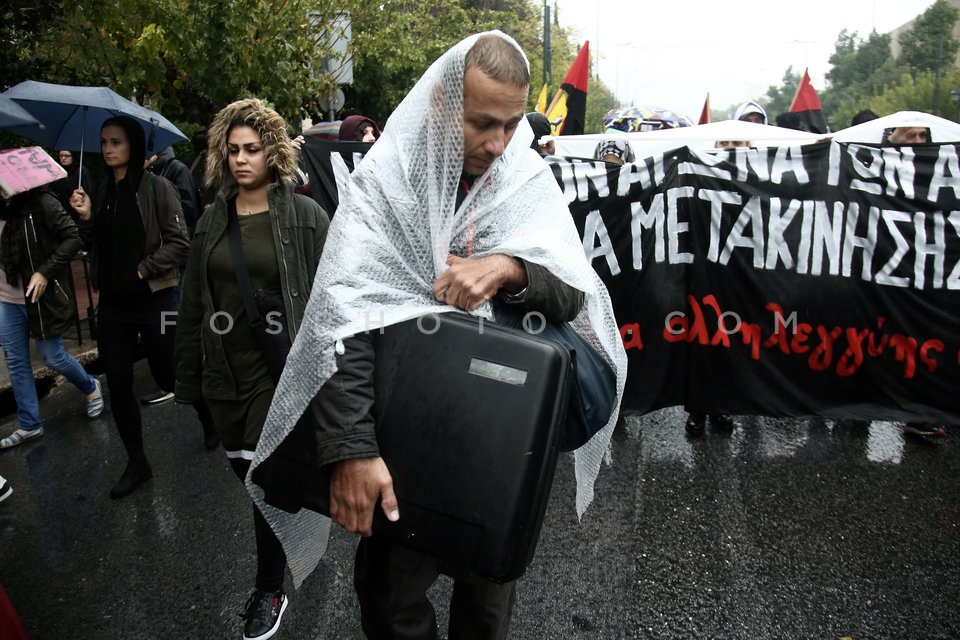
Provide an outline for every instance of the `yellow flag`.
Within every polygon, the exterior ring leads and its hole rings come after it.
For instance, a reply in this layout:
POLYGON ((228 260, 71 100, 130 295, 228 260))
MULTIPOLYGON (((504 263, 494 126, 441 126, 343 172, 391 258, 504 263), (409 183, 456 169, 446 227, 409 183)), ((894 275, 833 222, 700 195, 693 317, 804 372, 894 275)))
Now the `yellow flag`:
POLYGON ((547 109, 548 89, 548 85, 545 83, 543 86, 538 98, 536 105, 536 111, 545 114, 547 109))
POLYGON ((567 93, 562 89, 558 90, 546 113, 546 115, 551 125, 551 135, 558 136, 561 134, 562 128, 567 115, 567 93))

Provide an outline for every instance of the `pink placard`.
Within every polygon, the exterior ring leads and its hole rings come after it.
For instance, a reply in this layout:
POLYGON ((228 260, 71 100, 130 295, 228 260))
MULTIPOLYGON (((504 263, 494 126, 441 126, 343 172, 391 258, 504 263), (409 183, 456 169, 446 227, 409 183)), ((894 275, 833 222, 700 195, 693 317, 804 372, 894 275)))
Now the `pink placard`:
POLYGON ((49 155, 40 147, 26 147, 0 151, 0 194, 5 198, 9 198, 14 195, 57 180, 66 177, 66 171, 49 155))

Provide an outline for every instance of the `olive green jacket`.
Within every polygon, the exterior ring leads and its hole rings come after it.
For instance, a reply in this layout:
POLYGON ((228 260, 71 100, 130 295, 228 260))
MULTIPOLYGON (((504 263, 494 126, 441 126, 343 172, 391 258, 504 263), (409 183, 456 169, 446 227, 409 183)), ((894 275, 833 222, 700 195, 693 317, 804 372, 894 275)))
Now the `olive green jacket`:
MULTIPOLYGON (((182 304, 178 319, 175 348, 176 366, 175 398, 178 402, 194 403, 204 398, 230 401, 238 398, 237 372, 232 371, 228 365, 221 337, 213 328, 211 318, 215 312, 208 271, 209 258, 214 247, 227 233, 228 199, 237 192, 234 186, 231 193, 221 192, 199 219, 191 246, 184 278, 182 304)), ((268 187, 268 206, 281 281, 281 286, 291 343, 302 322, 329 225, 329 217, 317 203, 308 197, 294 193, 293 185, 273 183, 268 187)))

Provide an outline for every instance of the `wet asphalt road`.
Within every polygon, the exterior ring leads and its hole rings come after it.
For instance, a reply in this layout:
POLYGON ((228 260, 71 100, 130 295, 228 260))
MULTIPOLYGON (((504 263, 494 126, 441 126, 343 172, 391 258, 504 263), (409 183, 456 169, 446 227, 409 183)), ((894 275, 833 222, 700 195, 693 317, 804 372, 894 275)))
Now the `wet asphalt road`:
MULTIPOLYGON (((898 424, 877 422, 861 428, 822 420, 743 419, 732 434, 710 430, 697 441, 685 438, 679 408, 644 416, 630 416, 615 437, 612 465, 601 470, 596 500, 579 524, 573 510, 574 479, 571 458, 562 457, 536 557, 520 584, 511 637, 525 639, 841 639, 960 639, 960 432, 935 444, 903 438, 898 424)), ((107 493, 122 471, 124 457, 109 411, 93 422, 82 417, 82 400, 71 387, 57 387, 42 404, 46 433, 40 440, 0 453, 0 473, 12 481, 14 494, 0 505, 0 577, 32 640, 241 638, 241 610, 251 587, 255 561, 249 500, 231 472, 221 449, 207 453, 191 409, 170 404, 144 409, 146 447, 156 478, 126 500, 110 501, 107 493)), ((350 572, 355 538, 337 530, 321 567, 294 593, 277 639, 361 639, 350 572)), ((441 580, 432 593, 440 603, 449 595, 449 583, 441 580)), ((0 429, 4 435, 16 425, 6 416, 0 429)), ((150 385, 141 368, 140 390, 150 385)))

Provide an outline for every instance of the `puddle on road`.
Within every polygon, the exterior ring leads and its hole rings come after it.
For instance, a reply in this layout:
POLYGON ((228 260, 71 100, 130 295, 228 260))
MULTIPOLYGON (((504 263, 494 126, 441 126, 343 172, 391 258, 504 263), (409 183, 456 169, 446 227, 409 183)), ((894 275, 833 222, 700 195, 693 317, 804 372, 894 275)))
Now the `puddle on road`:
POLYGON ((872 462, 887 462, 899 464, 903 458, 904 442, 903 428, 901 423, 882 421, 873 421, 870 426, 867 440, 866 451, 867 459, 872 462))
MULTIPOLYGON (((789 458, 796 455, 815 440, 844 436, 850 429, 839 428, 839 423, 821 418, 799 419, 779 419, 742 416, 738 418, 739 425, 731 434, 719 434, 728 439, 730 457, 736 458, 746 454, 750 448, 765 459, 789 458)), ((683 425, 687 415, 680 407, 671 407, 642 416, 633 414, 625 416, 627 434, 632 438, 642 438, 644 459, 650 461, 677 462, 689 468, 696 465, 696 445, 699 439, 691 439, 685 435, 683 425)), ((901 464, 905 446, 902 423, 890 421, 873 421, 868 425, 862 424, 859 438, 865 437, 864 455, 869 462, 901 464)), ((709 427, 706 437, 711 437, 712 433, 709 427)))

